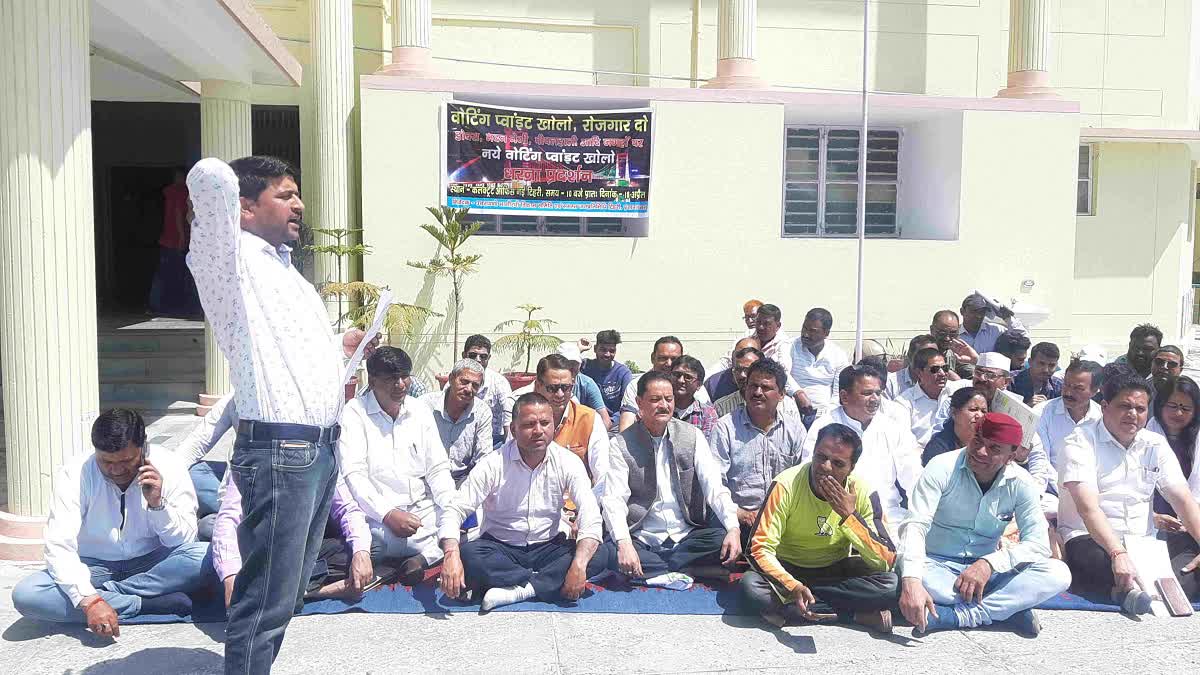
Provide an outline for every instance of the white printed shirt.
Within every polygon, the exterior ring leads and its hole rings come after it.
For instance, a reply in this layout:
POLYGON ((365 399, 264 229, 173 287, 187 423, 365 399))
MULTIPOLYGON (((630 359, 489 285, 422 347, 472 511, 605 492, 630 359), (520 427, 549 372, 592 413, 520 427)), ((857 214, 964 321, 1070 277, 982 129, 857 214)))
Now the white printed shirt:
POLYGON ((97 592, 91 581, 91 573, 81 557, 109 561, 125 561, 145 555, 161 547, 174 547, 195 541, 197 529, 196 519, 197 499, 187 468, 175 453, 153 445, 146 448, 146 458, 162 476, 162 510, 150 511, 136 479, 124 490, 124 509, 119 488, 101 473, 93 453, 76 457, 61 467, 55 481, 51 508, 44 535, 47 570, 74 606, 97 592))
POLYGON ((327 311, 312 285, 292 266, 289 246, 275 247, 240 227, 239 181, 230 167, 215 157, 198 161, 186 180, 195 214, 187 262, 194 276, 206 317, 229 364, 237 409, 244 420, 328 426, 337 422, 342 400, 343 350, 333 334, 327 311))

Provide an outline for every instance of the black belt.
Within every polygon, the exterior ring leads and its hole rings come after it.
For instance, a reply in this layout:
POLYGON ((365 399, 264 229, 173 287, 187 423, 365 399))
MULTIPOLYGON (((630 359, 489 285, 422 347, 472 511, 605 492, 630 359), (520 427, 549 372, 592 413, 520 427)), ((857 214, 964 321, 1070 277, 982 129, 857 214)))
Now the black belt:
POLYGON ((264 422, 252 420, 240 420, 237 431, 238 435, 252 441, 295 440, 307 441, 315 444, 334 443, 339 439, 341 430, 340 425, 336 424, 329 427, 322 427, 311 425, 264 422))

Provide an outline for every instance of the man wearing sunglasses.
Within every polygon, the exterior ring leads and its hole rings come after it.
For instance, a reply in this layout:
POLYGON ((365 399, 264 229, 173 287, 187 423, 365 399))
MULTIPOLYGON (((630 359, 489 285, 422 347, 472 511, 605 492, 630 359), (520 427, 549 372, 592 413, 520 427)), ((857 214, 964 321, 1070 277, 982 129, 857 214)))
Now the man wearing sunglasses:
POLYGON ((938 409, 934 416, 932 434, 940 431, 948 419, 950 399, 954 392, 963 387, 972 386, 988 401, 990 405, 997 391, 1008 389, 1011 378, 1009 368, 1010 358, 996 352, 986 352, 979 355, 978 362, 970 380, 961 380, 949 383, 943 390, 940 397, 938 409))
POLYGON ((605 496, 605 482, 609 469, 609 444, 607 430, 602 420, 595 410, 576 401, 572 395, 575 379, 571 365, 567 358, 559 354, 551 354, 542 358, 537 365, 537 374, 532 391, 545 398, 550 403, 553 425, 553 439, 556 444, 568 450, 582 460, 592 481, 595 495, 602 503, 605 496))
POLYGON ((927 347, 917 352, 913 358, 913 368, 916 372, 916 383, 901 394, 897 402, 908 411, 913 434, 923 449, 932 434, 933 419, 938 409, 939 400, 947 382, 948 365, 944 356, 934 347, 927 347))
POLYGON ((475 334, 466 339, 461 357, 477 361, 484 369, 484 379, 476 396, 486 404, 492 412, 492 422, 493 446, 498 445, 503 442, 508 428, 511 422, 511 407, 509 401, 512 391, 507 379, 493 369, 488 368, 492 347, 490 340, 483 335, 475 334))
POLYGON ((1183 353, 1178 347, 1171 345, 1161 347, 1155 352, 1152 361, 1150 380, 1156 388, 1170 377, 1178 377, 1182 372, 1184 361, 1183 353))

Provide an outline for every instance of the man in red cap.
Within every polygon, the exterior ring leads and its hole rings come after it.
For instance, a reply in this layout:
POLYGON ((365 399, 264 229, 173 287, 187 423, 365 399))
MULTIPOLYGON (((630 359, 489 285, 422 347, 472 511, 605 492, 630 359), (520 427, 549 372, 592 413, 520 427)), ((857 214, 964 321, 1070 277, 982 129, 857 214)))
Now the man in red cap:
POLYGON ((1033 638, 1041 628, 1032 608, 1068 588, 1072 577, 1064 562, 1050 558, 1047 522, 1043 514, 1038 491, 1027 473, 1012 461, 1022 438, 1021 425, 1008 415, 989 412, 980 422, 977 434, 964 449, 939 455, 928 463, 909 498, 910 517, 900 527, 901 612, 915 626, 914 635, 940 630, 968 628, 1004 621, 1020 634, 1033 638), (1008 524, 1016 519, 1021 542, 1001 550, 997 545, 1008 524))

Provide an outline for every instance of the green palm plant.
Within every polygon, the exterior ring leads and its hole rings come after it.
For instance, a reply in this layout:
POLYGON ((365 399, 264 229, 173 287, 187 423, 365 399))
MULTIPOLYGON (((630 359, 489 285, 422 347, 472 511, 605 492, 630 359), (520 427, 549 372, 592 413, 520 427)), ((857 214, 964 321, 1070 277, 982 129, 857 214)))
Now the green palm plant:
MULTIPOLYGON (((312 228, 312 232, 330 238, 332 243, 307 245, 305 249, 315 254, 329 255, 336 260, 336 280, 320 283, 318 293, 325 301, 336 297, 337 307, 337 317, 334 323, 339 333, 348 327, 366 328, 374 315, 383 287, 364 281, 339 281, 345 277, 345 267, 352 256, 362 257, 372 252, 368 245, 350 243, 350 235, 363 231, 359 229, 326 229, 312 228)), ((389 308, 383 324, 384 329, 389 335, 409 332, 419 322, 429 316, 441 316, 426 308, 394 301, 389 308)))
POLYGON ((426 207, 436 220, 437 224, 421 224, 421 228, 431 235, 438 243, 438 249, 429 261, 407 261, 408 266, 423 270, 436 277, 450 277, 452 285, 453 354, 458 354, 463 284, 466 276, 477 271, 481 254, 461 254, 460 250, 467 240, 480 229, 480 222, 465 222, 469 209, 457 209, 445 206, 426 207))
POLYGON ((549 329, 557 322, 548 318, 533 319, 533 314, 545 308, 531 304, 523 304, 516 307, 527 314, 524 319, 513 319, 502 322, 495 327, 494 331, 505 334, 493 341, 493 351, 499 353, 507 353, 516 358, 524 353, 525 359, 524 373, 530 372, 532 350, 547 351, 557 348, 564 340, 548 333, 549 329), (517 332, 508 332, 518 328, 517 332))

